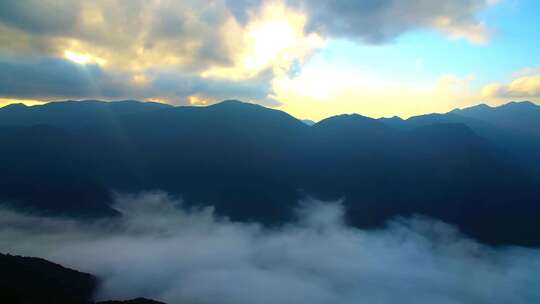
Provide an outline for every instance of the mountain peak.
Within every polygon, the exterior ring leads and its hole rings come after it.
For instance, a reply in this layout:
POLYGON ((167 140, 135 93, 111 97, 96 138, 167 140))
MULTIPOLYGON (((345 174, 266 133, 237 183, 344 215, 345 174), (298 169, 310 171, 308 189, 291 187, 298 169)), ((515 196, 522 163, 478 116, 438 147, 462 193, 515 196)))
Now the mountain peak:
POLYGON ((232 99, 227 99, 229 100, 224 100, 222 101, 209 106, 210 107, 233 106, 248 106, 257 105, 255 104, 232 99))
POLYGON ((272 110, 274 109, 269 109, 265 107, 255 103, 245 102, 237 100, 231 100, 233 99, 229 100, 226 100, 213 104, 206 106, 206 108, 211 109, 221 109, 233 111, 244 110, 248 110, 263 109, 272 110))
POLYGON ((380 118, 383 120, 388 121, 399 122, 403 122, 404 120, 404 119, 398 116, 391 116, 393 117, 380 118))
POLYGON ((314 127, 331 129, 338 128, 352 128, 357 130, 361 129, 362 130, 385 129, 386 125, 375 119, 357 114, 341 114, 343 115, 338 115, 327 118, 315 124, 314 127))
POLYGON ((309 126, 313 126, 316 122, 312 120, 308 119, 302 119, 301 121, 305 124, 309 126))
POLYGON ((25 104, 21 103, 14 103, 6 105, 3 107, 0 108, 2 109, 20 109, 27 108, 27 106, 25 104))
POLYGON ((358 114, 354 113, 352 114, 342 114, 333 116, 323 120, 324 121, 332 120, 333 121, 376 121, 375 119, 365 116, 358 114))
POLYGON ((473 111, 475 112, 488 111, 494 108, 484 103, 483 103, 472 106, 461 108, 457 108, 449 112, 450 113, 460 113, 466 111, 470 112, 473 111))
POLYGON ((493 107, 484 103, 469 107, 455 109, 448 113, 465 113, 463 112, 472 113, 477 113, 494 110, 503 109, 511 109, 509 108, 516 109, 521 108, 525 109, 530 108, 536 108, 540 106, 530 101, 512 101, 505 104, 493 107))
POLYGON ((519 107, 526 108, 533 107, 537 107, 539 106, 530 101, 512 101, 508 103, 500 106, 500 108, 513 107, 519 107))
POLYGON ((487 104, 483 103, 470 107, 469 107, 465 109, 474 110, 472 109, 477 110, 483 110, 492 109, 492 107, 487 104))

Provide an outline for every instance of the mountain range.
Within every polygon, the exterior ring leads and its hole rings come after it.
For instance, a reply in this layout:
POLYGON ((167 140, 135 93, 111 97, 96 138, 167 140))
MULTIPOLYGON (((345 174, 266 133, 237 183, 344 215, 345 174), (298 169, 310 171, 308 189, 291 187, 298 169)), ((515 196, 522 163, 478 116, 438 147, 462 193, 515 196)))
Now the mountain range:
POLYGON ((136 192, 159 189, 183 198, 188 206, 214 206, 218 214, 239 221, 255 221, 270 225, 279 225, 292 219, 299 200, 306 197, 328 200, 343 199, 348 223, 360 228, 377 228, 395 216, 425 215, 456 225, 466 234, 488 244, 540 245, 538 216, 540 208, 540 107, 530 102, 514 102, 498 107, 482 105, 441 114, 417 116, 404 120, 398 117, 375 119, 355 114, 334 116, 315 123, 299 120, 284 112, 248 103, 231 100, 204 107, 174 106, 133 101, 106 102, 93 100, 56 102, 36 106, 12 105, 0 108, 0 146, 4 148, 0 156, 0 201, 17 209, 28 209, 46 214, 88 218, 114 216, 118 213, 111 206, 115 192, 136 192))

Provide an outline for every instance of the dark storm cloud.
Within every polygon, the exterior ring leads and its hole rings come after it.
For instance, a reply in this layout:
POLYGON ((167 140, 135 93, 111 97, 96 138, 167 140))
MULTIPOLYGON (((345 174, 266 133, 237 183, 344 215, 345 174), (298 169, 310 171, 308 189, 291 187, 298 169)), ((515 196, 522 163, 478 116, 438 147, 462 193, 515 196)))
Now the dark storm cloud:
MULTIPOLYGON (((390 41, 404 33, 414 30, 425 28, 433 28, 450 34, 454 30, 464 31, 464 29, 481 31, 481 24, 477 19, 477 14, 495 1, 483 0, 443 0, 439 1, 425 0, 412 1, 408 0, 337 0, 333 1, 321 0, 284 0, 288 5, 305 13, 308 17, 307 31, 314 31, 329 37, 350 38, 369 43, 382 43, 390 41)), ((255 11, 265 0, 245 0, 235 1, 231 0, 226 3, 239 21, 246 22, 249 17, 249 13, 255 11)), ((462 32, 463 38, 476 33, 462 32)))
POLYGON ((0 3, 0 21, 4 23, 30 33, 43 34, 57 34, 64 33, 75 26, 77 22, 80 5, 77 1, 34 0, 2 0, 0 3))
POLYGON ((0 60, 0 96, 27 98, 71 98, 80 99, 89 97, 96 98, 149 98, 155 96, 169 97, 174 103, 182 104, 186 102, 186 97, 193 95, 202 95, 207 98, 218 99, 232 98, 263 99, 270 93, 269 74, 265 74, 261 77, 243 81, 237 81, 207 78, 202 78, 196 75, 183 74, 178 72, 158 72, 154 75, 155 79, 145 86, 140 86, 130 83, 130 74, 115 73, 101 69, 99 65, 91 64, 81 65, 67 60, 52 58, 44 58, 37 60, 23 61, 19 59, 7 60, 0 60))
POLYGON ((233 80, 210 78, 189 77, 173 72, 159 74, 153 82, 152 87, 156 94, 162 93, 172 96, 184 97, 192 95, 203 95, 217 99, 233 98, 262 99, 266 97, 271 91, 270 81, 273 75, 270 70, 265 73, 261 73, 258 77, 246 80, 233 80))
MULTIPOLYGON (((59 40, 77 40, 102 49, 103 52, 111 52, 133 56, 142 49, 149 51, 156 49, 164 55, 179 54, 185 62, 196 63, 198 69, 203 69, 212 64, 223 64, 230 63, 232 51, 220 30, 229 16, 227 8, 218 1, 205 2, 190 0, 178 1, 174 0, 152 1, 113 1, 33 0, 23 1, 7 0, 0 2, 0 24, 9 29, 17 29, 18 33, 4 30, 4 35, 9 35, 10 40, 26 42, 36 40, 46 41, 51 47, 41 49, 47 53, 40 55, 56 55, 62 52, 66 44, 58 44, 59 40)), ((9 51, 9 45, 3 45, 3 51, 9 51)))
POLYGON ((96 1, 88 2, 67 0, 55 1, 8 1, 0 2, 0 63, 2 82, 0 86, 0 96, 16 98, 165 98, 174 103, 184 103, 187 96, 197 95, 214 100, 225 98, 240 98, 265 100, 270 88, 271 73, 260 73, 249 79, 235 81, 201 76, 201 72, 213 66, 228 66, 233 64, 235 45, 226 39, 223 27, 230 16, 222 1, 201 2, 192 0, 180 1, 167 0, 159 1, 96 1), (73 47, 72 40, 76 41, 75 52, 97 54, 105 59, 107 65, 88 64, 81 65, 57 58, 73 47), (151 74, 142 86, 132 82, 134 75, 151 74))
POLYGON ((332 36, 357 38, 370 43, 378 43, 391 40, 404 33, 415 29, 437 27, 437 18, 448 18, 449 24, 445 26, 477 25, 476 14, 488 5, 488 0, 445 0, 441 1, 423 0, 416 1, 402 0, 339 0, 335 1, 317 0, 302 1, 294 0, 289 0, 292 4, 305 10, 310 17, 309 20, 308 29, 332 36))
POLYGON ((540 301, 540 251, 536 249, 514 248, 490 248, 463 237, 452 227, 440 222, 420 218, 394 221, 385 230, 365 231, 346 226, 343 222, 343 210, 340 204, 309 201, 301 203, 298 221, 280 228, 266 229, 256 224, 235 223, 214 216, 211 209, 183 211, 180 207, 181 203, 161 193, 119 197, 115 207, 123 214, 119 218, 87 223, 25 215, 4 209, 0 209, 0 251, 44 257, 68 266, 97 274, 103 280, 98 298, 128 298, 144 296, 172 303, 244 304, 305 303, 313 304, 340 303, 420 304, 443 303, 447 304, 470 303, 535 303, 540 301))
POLYGON ((152 15, 151 21, 147 23, 149 30, 145 37, 148 45, 155 45, 162 41, 167 42, 173 48, 181 49, 186 47, 181 44, 186 41, 186 45, 195 43, 199 45, 196 51, 192 55, 198 64, 232 64, 232 59, 234 55, 228 45, 220 29, 227 21, 228 13, 225 7, 211 2, 205 4, 198 1, 165 1, 157 7, 152 15))
POLYGON ((121 81, 110 76, 100 69, 99 65, 80 65, 66 60, 54 58, 44 58, 35 60, 0 60, 0 95, 10 97, 38 98, 39 97, 72 97, 89 96, 118 97, 125 94, 126 87, 121 81))
POLYGON ((224 0, 231 13, 233 14, 238 21, 244 24, 249 21, 250 13, 252 13, 258 8, 259 8, 264 1, 262 0, 224 0))
MULTIPOLYGON (((151 48, 163 43, 163 48, 171 51, 182 52, 191 51, 192 56, 202 55, 196 59, 201 64, 205 62, 225 63, 230 61, 233 50, 220 30, 232 14, 241 24, 245 24, 249 19, 265 2, 261 0, 224 0, 203 2, 191 0, 176 1, 170 0, 158 1, 102 1, 88 2, 68 0, 55 1, 51 0, 5 0, 0 2, 0 22, 23 31, 31 35, 30 39, 40 39, 35 34, 83 40, 104 47, 131 49, 142 45, 151 48), (194 45, 200 46, 194 50, 189 49, 194 45)), ((406 32, 420 28, 436 28, 444 30, 454 27, 462 28, 467 27, 472 28, 480 24, 476 19, 477 13, 494 1, 482 0, 445 0, 441 1, 421 0, 417 1, 401 0, 338 0, 334 1, 318 0, 284 0, 288 5, 305 13, 308 17, 308 30, 325 34, 332 37, 350 37, 373 43, 388 41, 406 32), (444 20, 443 25, 436 21, 444 20)))

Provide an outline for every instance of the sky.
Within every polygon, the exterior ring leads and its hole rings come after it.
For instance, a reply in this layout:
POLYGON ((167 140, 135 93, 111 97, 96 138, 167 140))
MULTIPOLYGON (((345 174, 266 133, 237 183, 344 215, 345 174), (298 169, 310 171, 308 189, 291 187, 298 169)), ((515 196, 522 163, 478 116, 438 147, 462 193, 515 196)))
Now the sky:
POLYGON ((21 102, 29 105, 68 99, 97 99, 108 100, 131 99, 162 102, 177 105, 207 105, 226 99, 237 99, 283 110, 297 117, 316 120, 341 113, 357 113, 372 117, 409 116, 450 110, 485 103, 493 106, 516 100, 540 101, 540 19, 536 17, 540 3, 534 0, 331 0, 135 0, 129 1, 23 0, 2 0, 0 4, 0 106, 21 102))

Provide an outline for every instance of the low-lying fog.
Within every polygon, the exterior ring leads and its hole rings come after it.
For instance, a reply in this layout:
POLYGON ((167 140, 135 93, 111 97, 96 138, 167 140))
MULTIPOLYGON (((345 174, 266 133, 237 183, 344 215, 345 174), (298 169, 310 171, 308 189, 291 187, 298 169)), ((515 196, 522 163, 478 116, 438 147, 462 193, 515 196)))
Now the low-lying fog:
POLYGON ((540 303, 540 250, 512 247, 490 248, 462 236, 452 227, 443 223, 423 218, 399 219, 389 223, 387 229, 376 231, 366 231, 344 226, 341 202, 303 201, 298 212, 298 220, 278 229, 268 229, 255 224, 236 223, 214 216, 211 209, 185 211, 179 202, 162 193, 147 193, 139 195, 122 195, 117 198, 116 209, 123 213, 121 217, 88 223, 22 214, 6 208, 0 209, 0 252, 42 257, 69 267, 97 275, 103 282, 96 298, 130 298, 142 296, 171 303, 209 303, 213 304, 354 303, 540 303))

